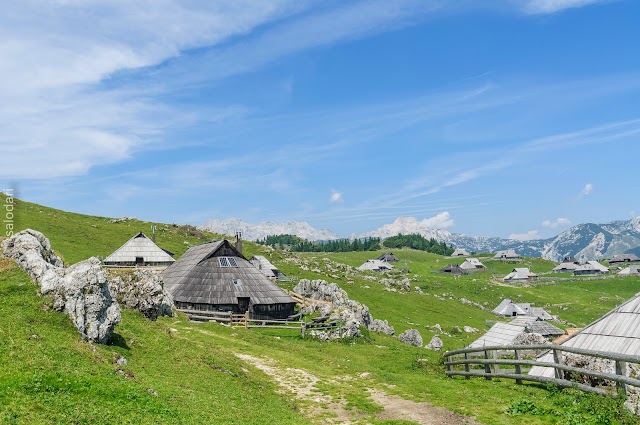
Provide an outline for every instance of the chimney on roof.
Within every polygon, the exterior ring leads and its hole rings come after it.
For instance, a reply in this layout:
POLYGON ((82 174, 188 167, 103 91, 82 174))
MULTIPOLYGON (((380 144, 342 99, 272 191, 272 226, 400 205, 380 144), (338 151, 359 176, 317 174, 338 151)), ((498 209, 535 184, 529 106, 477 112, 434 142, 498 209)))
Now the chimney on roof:
POLYGON ((242 232, 239 230, 237 230, 236 233, 236 247, 237 251, 241 254, 243 254, 242 247, 242 241, 241 236, 242 238, 242 232))

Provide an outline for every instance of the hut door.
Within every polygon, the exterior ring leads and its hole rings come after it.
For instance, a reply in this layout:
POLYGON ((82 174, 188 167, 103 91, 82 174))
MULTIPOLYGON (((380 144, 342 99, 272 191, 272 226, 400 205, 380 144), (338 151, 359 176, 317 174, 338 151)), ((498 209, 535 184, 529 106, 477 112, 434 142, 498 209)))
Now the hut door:
POLYGON ((240 312, 240 313, 244 313, 248 311, 249 307, 250 299, 249 297, 238 297, 238 304, 240 312))
POLYGON ((144 261, 143 257, 136 257, 135 260, 135 264, 138 265, 142 265, 144 261))

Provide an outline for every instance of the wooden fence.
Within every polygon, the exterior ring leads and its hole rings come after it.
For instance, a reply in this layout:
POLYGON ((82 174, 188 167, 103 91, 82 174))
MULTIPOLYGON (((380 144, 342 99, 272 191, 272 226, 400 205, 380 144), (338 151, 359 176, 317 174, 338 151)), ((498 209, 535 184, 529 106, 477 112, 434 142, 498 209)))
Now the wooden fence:
POLYGON ((237 314, 230 312, 187 310, 180 310, 187 315, 191 321, 202 322, 209 322, 213 321, 229 325, 235 327, 243 327, 247 329, 258 328, 291 329, 300 330, 303 338, 308 330, 318 330, 327 331, 334 330, 341 326, 341 323, 337 321, 327 322, 305 322, 300 320, 301 316, 297 316, 297 320, 285 320, 261 319, 251 318, 249 312, 242 314, 237 314))
POLYGON ((333 304, 329 301, 320 300, 316 299, 308 298, 289 290, 285 289, 284 289, 288 294, 290 296, 300 305, 303 307, 309 306, 310 305, 316 303, 331 305, 333 304))
POLYGON ((606 389, 581 383, 576 378, 583 376, 594 378, 595 382, 615 381, 617 390, 625 394, 629 385, 640 389, 640 380, 627 376, 627 364, 640 364, 640 356, 619 354, 575 348, 552 344, 542 344, 540 345, 521 345, 491 346, 480 348, 469 348, 444 352, 446 371, 447 376, 464 376, 466 380, 475 377, 483 377, 488 380, 495 378, 501 378, 514 379, 518 385, 525 381, 529 381, 541 383, 551 383, 561 387, 570 388, 577 388, 583 391, 596 393, 604 395, 611 394, 606 389), (563 358, 565 353, 587 356, 595 358, 609 360, 615 363, 615 373, 610 373, 566 365, 563 358), (532 366, 548 367, 554 369, 554 377, 536 376, 526 374, 532 366), (554 361, 539 361, 534 359, 536 353, 551 353, 554 361))

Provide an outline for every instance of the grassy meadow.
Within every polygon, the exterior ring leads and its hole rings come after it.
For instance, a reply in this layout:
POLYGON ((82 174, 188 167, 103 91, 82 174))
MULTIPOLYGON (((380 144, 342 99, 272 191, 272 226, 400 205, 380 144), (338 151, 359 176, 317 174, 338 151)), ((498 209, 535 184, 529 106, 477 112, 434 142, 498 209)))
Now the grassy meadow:
MULTIPOLYGON (((272 424, 339 423, 341 415, 329 406, 339 402, 354 423, 407 424, 406 420, 380 419, 379 414, 385 408, 369 398, 371 388, 417 402, 426 402, 474 417, 483 424, 562 424, 635 423, 615 400, 531 384, 518 385, 508 380, 454 379, 445 377, 441 353, 402 344, 395 337, 366 332, 363 339, 325 344, 312 339, 302 339, 298 331, 232 328, 213 323, 191 323, 182 315, 150 322, 137 312, 125 310, 112 344, 107 346, 84 343, 66 315, 53 312, 26 275, 10 261, 0 262, 0 423, 20 424, 59 423, 93 424, 120 423, 169 423, 272 424), (291 384, 285 391, 269 373, 238 357, 244 355, 262 359, 291 384), (313 385, 308 398, 298 396, 310 379, 313 385), (115 363, 120 356, 127 359, 126 366, 115 363)), ((457 277, 434 272, 447 264, 463 261, 410 250, 394 250, 406 272, 398 272, 398 277, 409 277, 425 294, 389 292, 379 281, 380 275, 356 273, 341 265, 357 266, 380 252, 289 254, 245 242, 245 256, 262 253, 287 274, 310 279, 323 279, 339 284, 351 298, 368 305, 374 318, 387 319, 398 333, 410 328, 419 329, 426 345, 435 333, 430 327, 438 323, 447 334, 441 335, 445 349, 462 348, 481 334, 458 333, 456 327, 470 326, 485 332, 486 322, 498 319, 475 302, 490 310, 505 297, 542 306, 562 319, 583 326, 640 290, 640 278, 544 282, 525 287, 506 286, 493 276, 503 276, 517 266, 530 267, 536 274, 550 271, 554 264, 541 259, 526 259, 517 265, 483 260, 489 271, 457 277)), ((21 229, 29 227, 43 232, 69 265, 93 255, 107 256, 138 231, 146 231, 151 224, 140 220, 110 223, 108 218, 74 214, 18 201, 16 225, 21 229)), ((189 246, 217 236, 207 233, 200 235, 186 227, 158 224, 157 243, 180 256, 189 246)))

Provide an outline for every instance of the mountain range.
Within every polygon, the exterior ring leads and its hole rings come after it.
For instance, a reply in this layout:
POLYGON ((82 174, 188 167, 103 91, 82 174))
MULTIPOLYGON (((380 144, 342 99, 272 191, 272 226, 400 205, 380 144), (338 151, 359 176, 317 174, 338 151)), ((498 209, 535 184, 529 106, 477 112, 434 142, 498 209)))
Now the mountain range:
MULTIPOLYGON (((589 260, 593 259, 610 258, 615 255, 626 253, 634 253, 640 256, 640 217, 601 224, 587 223, 574 226, 552 238, 524 241, 494 237, 470 236, 429 227, 428 219, 420 221, 412 217, 399 217, 392 223, 386 224, 375 230, 359 234, 351 234, 351 238, 379 237, 383 239, 398 234, 420 234, 426 238, 432 238, 458 248, 462 248, 474 252, 491 252, 512 248, 521 255, 542 258, 557 261, 568 255, 589 260)), ((305 222, 290 222, 282 223, 264 222, 252 224, 236 218, 222 220, 210 220, 202 224, 202 228, 219 233, 233 235, 238 230, 243 231, 243 238, 250 240, 264 239, 267 235, 292 234, 308 240, 326 240, 339 239, 338 235, 327 229, 316 229, 305 222)))

